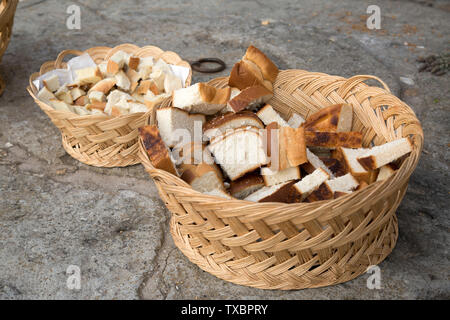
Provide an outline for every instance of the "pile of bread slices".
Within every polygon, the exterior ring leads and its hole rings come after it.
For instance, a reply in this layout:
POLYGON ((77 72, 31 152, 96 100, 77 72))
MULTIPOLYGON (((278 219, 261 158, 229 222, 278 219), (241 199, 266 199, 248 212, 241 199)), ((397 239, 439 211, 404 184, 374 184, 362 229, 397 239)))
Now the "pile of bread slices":
POLYGON ((89 67, 75 70, 76 77, 74 83, 60 84, 56 74, 44 80, 42 89, 38 93, 38 98, 57 110, 74 112, 79 115, 104 114, 115 116, 140 112, 146 112, 164 99, 170 96, 174 90, 183 88, 182 80, 174 74, 169 65, 161 59, 156 61, 151 57, 142 58, 130 55, 123 51, 118 51, 107 60, 94 67, 89 67))
POLYGON ((201 83, 173 91, 171 106, 158 108, 156 112, 157 124, 139 128, 143 144, 154 167, 165 170, 180 177, 199 192, 229 199, 240 199, 257 202, 282 202, 286 203, 309 202, 333 199, 360 189, 373 182, 386 179, 396 170, 399 160, 413 150, 409 139, 405 138, 370 148, 362 148, 362 133, 352 132, 353 110, 351 105, 341 104, 326 107, 304 119, 298 113, 286 120, 267 102, 273 97, 273 83, 278 73, 277 67, 258 49, 251 45, 241 61, 233 67, 227 88, 217 88, 201 83))

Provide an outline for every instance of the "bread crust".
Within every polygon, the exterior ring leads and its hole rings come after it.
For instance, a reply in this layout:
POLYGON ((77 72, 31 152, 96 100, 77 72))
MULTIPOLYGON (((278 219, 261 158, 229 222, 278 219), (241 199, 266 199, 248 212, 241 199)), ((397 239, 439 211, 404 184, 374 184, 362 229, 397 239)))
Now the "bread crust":
POLYGON ((266 87, 269 91, 273 92, 273 85, 269 82, 265 82, 262 78, 258 78, 255 74, 245 62, 241 61, 236 63, 233 68, 230 74, 229 81, 229 87, 235 87, 241 90, 249 87, 256 86, 262 86, 266 87))
POLYGON ((261 51, 257 48, 252 45, 250 45, 247 50, 243 58, 244 61, 249 60, 256 64, 260 69, 263 77, 273 83, 275 80, 279 72, 279 70, 275 64, 261 51))
POLYGON ((247 88, 243 90, 235 97, 229 101, 228 100, 228 105, 232 108, 234 112, 238 112, 246 109, 256 103, 265 103, 273 97, 273 93, 266 88, 262 86, 253 86, 247 88))
POLYGON ((230 87, 224 88, 216 88, 205 83, 199 83, 199 92, 201 97, 203 101, 204 102, 212 104, 221 104, 225 105, 229 99, 230 97, 231 92, 231 88, 230 87))
POLYGON ((205 123, 203 128, 204 132, 211 129, 219 129, 224 125, 232 121, 247 118, 255 121, 256 126, 254 125, 252 126, 258 127, 262 129, 264 126, 261 120, 253 112, 247 111, 242 111, 238 113, 229 112, 218 116, 205 123))
POLYGON ((347 104, 337 104, 322 109, 316 112, 309 117, 308 118, 303 125, 306 131, 314 131, 337 132, 341 132, 350 131, 352 123, 352 106, 347 104))
POLYGON ((350 148, 362 148, 362 133, 353 131, 354 132, 321 132, 305 131, 305 140, 307 146, 331 148, 343 147, 350 148))
MULTIPOLYGON (((231 181, 230 186, 230 194, 234 197, 238 197, 240 196, 238 195, 246 190, 253 188, 258 187, 261 187, 257 189, 264 187, 264 181, 262 176, 258 174, 254 173, 250 173, 234 181, 231 181)), ((257 190, 252 190, 255 191, 257 190)))

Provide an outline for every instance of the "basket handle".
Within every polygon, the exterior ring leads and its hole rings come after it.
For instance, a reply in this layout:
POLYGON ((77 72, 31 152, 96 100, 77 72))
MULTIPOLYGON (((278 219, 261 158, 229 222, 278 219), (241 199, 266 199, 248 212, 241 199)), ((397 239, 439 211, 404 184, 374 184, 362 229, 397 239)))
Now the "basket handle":
POLYGON ((78 50, 65 50, 59 53, 57 58, 55 61, 55 68, 61 68, 62 66, 63 59, 68 55, 76 55, 78 56, 83 54, 83 52, 78 50))

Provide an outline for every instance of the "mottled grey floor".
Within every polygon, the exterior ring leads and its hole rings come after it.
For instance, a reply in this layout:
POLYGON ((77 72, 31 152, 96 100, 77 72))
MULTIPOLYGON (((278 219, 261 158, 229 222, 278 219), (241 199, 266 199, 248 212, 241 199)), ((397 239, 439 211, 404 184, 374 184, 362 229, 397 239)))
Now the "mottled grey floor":
MULTIPOLYGON (((376 1, 382 13, 381 30, 369 32, 365 27, 366 10, 371 1, 344 0, 340 1, 309 0, 301 1, 87 1, 26 0, 19 3, 12 39, 0 68, 9 86, 0 101, 0 299, 135 299, 139 298, 152 299, 337 299, 417 299, 450 297, 449 246, 449 108, 449 74, 439 77, 417 71, 416 57, 449 50, 450 7, 447 1, 376 1), (165 49, 175 51, 188 60, 211 56, 223 58, 230 66, 242 56, 247 46, 252 43, 268 54, 280 68, 298 68, 340 75, 373 74, 383 79, 399 97, 412 106, 422 123, 425 134, 425 147, 420 163, 411 178, 409 189, 398 211, 400 234, 396 250, 381 264, 382 290, 369 290, 366 286, 367 275, 334 287, 286 292, 257 290, 227 283, 202 271, 188 261, 174 246, 168 232, 169 213, 159 199, 154 185, 140 165, 118 170, 94 168, 79 163, 66 154, 61 146, 59 133, 25 91, 29 77, 43 62, 55 58, 63 48, 84 49, 98 45, 112 46, 126 42, 142 45, 153 44, 165 49), (67 6, 74 3, 81 7, 81 30, 68 30, 65 23, 67 6), (66 285, 68 265, 80 266, 82 279, 80 290, 69 290, 66 285)), ((217 76, 194 74, 194 81, 204 81, 217 76)), ((229 74, 229 66, 221 75, 229 74)))

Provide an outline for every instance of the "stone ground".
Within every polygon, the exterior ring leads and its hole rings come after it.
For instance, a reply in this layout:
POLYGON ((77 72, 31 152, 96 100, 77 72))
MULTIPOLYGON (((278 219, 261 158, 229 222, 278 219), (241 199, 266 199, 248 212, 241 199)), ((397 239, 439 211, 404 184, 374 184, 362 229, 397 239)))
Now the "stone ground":
MULTIPOLYGON (((18 6, 12 39, 0 68, 9 86, 0 101, 0 299, 342 299, 450 299, 449 228, 449 124, 450 78, 448 74, 440 77, 418 72, 417 57, 449 50, 450 7, 447 1, 327 1, 321 0, 295 1, 193 1, 189 4, 183 1, 87 1, 25 0, 18 6), (224 282, 202 271, 190 262, 176 249, 168 232, 169 213, 159 199, 155 186, 140 165, 121 169, 103 169, 86 166, 72 159, 61 147, 59 133, 25 90, 30 73, 37 71, 43 62, 55 58, 62 49, 84 49, 98 45, 112 46, 127 42, 142 45, 153 44, 165 49, 175 51, 188 60, 212 56, 222 58, 229 66, 221 75, 228 74, 233 63, 242 56, 247 46, 252 43, 268 54, 280 68, 297 68, 340 75, 373 74, 384 80, 395 94, 412 106, 423 125, 426 140, 422 158, 411 179, 408 191, 398 211, 400 234, 396 250, 381 264, 382 290, 366 289, 367 275, 334 287, 286 292, 257 290, 224 282), (365 28, 366 9, 369 4, 378 4, 382 15, 381 30, 371 32, 365 28), (65 23, 68 4, 78 4, 81 8, 81 30, 68 30, 65 23), (68 265, 80 265, 82 278, 81 290, 70 291, 66 285, 68 265)), ((194 82, 204 81, 216 76, 194 73, 194 82)))

